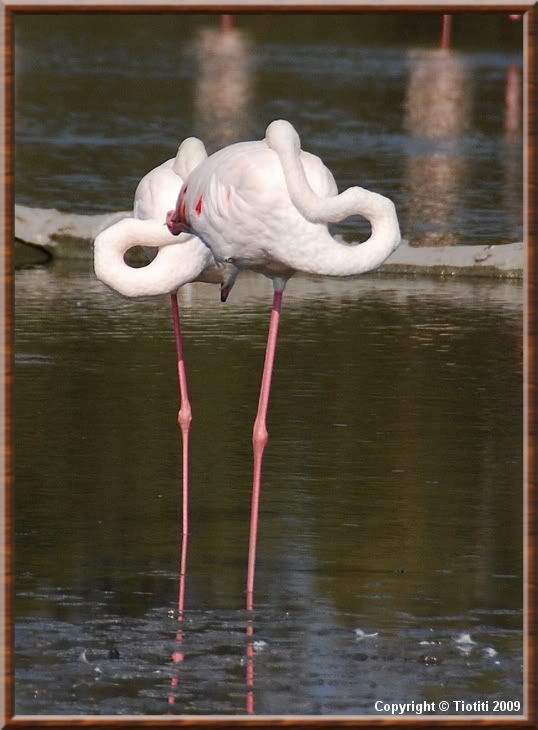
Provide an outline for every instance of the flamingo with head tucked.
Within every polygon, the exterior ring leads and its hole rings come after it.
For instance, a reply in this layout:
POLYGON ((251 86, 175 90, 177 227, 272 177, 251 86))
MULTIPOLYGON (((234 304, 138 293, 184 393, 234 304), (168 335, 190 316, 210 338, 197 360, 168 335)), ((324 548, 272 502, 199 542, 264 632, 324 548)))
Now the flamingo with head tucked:
POLYGON ((288 280, 296 271, 335 277, 353 276, 371 271, 381 265, 400 243, 400 231, 394 203, 386 197, 359 187, 352 187, 339 194, 333 175, 318 157, 302 150, 298 134, 289 122, 281 120, 270 123, 264 140, 231 145, 215 153, 196 166, 184 182, 175 208, 167 214, 168 229, 175 235, 191 233, 199 237, 210 249, 216 261, 259 272, 273 279, 274 295, 258 408, 253 431, 254 466, 247 581, 247 609, 253 609, 254 580, 262 461, 268 438, 266 422, 283 293, 288 280), (329 234, 328 224, 338 222, 358 213, 370 222, 372 230, 369 238, 359 245, 348 245, 329 234))
POLYGON ((178 422, 182 437, 182 523, 183 535, 180 565, 180 587, 178 605, 181 618, 183 610, 186 568, 189 503, 189 436, 192 414, 189 398, 177 294, 177 290, 186 283, 196 281, 221 284, 221 301, 225 301, 234 283, 238 270, 230 264, 216 264, 210 250, 194 235, 186 232, 177 238, 171 235, 164 223, 166 212, 174 205, 184 179, 208 157, 203 143, 195 138, 188 138, 179 147, 175 158, 169 159, 145 175, 138 184, 135 194, 133 217, 124 218, 100 233, 94 241, 94 267, 97 278, 114 290, 127 297, 137 297, 170 294, 176 346, 180 404, 178 422), (147 266, 134 268, 126 264, 123 257, 129 249, 136 246, 157 247, 157 254, 147 266))

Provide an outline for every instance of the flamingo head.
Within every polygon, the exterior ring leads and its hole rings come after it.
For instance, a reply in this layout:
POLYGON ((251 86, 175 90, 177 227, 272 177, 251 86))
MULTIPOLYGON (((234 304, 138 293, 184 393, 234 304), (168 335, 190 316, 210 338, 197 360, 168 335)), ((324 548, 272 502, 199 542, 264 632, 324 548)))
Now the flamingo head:
POLYGON ((220 291, 220 296, 221 302, 225 303, 234 285, 236 279, 238 275, 239 271, 236 267, 230 264, 225 265, 225 272, 223 276, 223 280, 221 284, 220 291))
POLYGON ((192 233, 187 216, 187 208, 186 195, 187 185, 184 184, 179 194, 175 210, 167 211, 166 218, 166 224, 171 234, 175 236, 179 235, 181 233, 192 233))
POLYGON ((221 284, 220 293, 220 300, 223 304, 224 303, 226 302, 231 290, 231 287, 227 286, 223 283, 221 284))
POLYGON ((176 209, 167 212, 166 217, 166 224, 169 230, 172 235, 176 236, 182 233, 192 233, 192 232, 186 223, 179 217, 176 209))

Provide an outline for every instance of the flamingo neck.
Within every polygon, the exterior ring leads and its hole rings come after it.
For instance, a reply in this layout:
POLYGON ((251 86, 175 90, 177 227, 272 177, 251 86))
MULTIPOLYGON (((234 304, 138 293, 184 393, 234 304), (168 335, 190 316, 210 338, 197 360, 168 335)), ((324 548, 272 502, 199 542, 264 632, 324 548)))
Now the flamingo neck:
POLYGON ((374 269, 381 265, 400 243, 401 237, 396 210, 391 200, 377 193, 358 187, 349 188, 339 195, 320 197, 311 189, 301 162, 299 145, 288 141, 277 140, 273 147, 279 156, 291 201, 302 215, 309 221, 320 224, 317 242, 313 242, 312 250, 306 256, 299 252, 291 252, 287 263, 301 271, 323 275, 346 276, 361 274, 374 269), (361 215, 370 222, 372 229, 370 237, 361 245, 348 245, 330 235, 326 225, 330 223, 340 222, 353 215, 361 215))
POLYGON ((183 242, 170 234, 165 225, 152 220, 143 220, 132 218, 126 218, 101 232, 94 242, 94 267, 97 278, 114 290, 128 297, 150 296, 170 293, 186 283, 195 280, 209 263, 211 255, 208 249, 195 239, 185 235, 183 242), (134 268, 127 265, 124 260, 125 253, 134 246, 147 246, 159 248, 154 260, 146 266, 139 268, 134 268))

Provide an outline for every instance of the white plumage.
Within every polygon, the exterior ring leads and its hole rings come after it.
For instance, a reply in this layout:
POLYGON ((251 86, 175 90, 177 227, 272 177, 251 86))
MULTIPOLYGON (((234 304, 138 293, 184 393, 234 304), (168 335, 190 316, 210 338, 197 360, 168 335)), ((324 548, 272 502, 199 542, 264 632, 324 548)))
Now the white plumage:
POLYGON ((251 269, 286 281, 295 271, 339 277, 361 274, 377 268, 399 244, 401 238, 395 207, 388 198, 360 187, 352 187, 339 195, 332 174, 319 158, 301 150, 299 137, 290 123, 280 120, 268 125, 265 140, 234 144, 215 153, 199 164, 188 177, 181 190, 174 212, 168 215, 169 230, 173 233, 192 232, 210 247, 216 261, 232 263, 238 267, 251 269), (372 233, 369 239, 360 245, 347 245, 330 234, 328 225, 357 214, 366 217, 372 225, 372 233))
POLYGON ((355 186, 339 195, 333 176, 318 157, 301 150, 299 135, 287 121, 279 120, 270 123, 264 140, 231 145, 215 153, 196 166, 185 180, 174 209, 168 212, 166 219, 169 230, 175 235, 195 234, 210 248, 216 261, 235 264, 239 269, 251 269, 272 278, 274 289, 273 303, 257 414, 253 430, 254 466, 247 579, 247 609, 253 609, 253 599, 262 463, 268 439, 266 421, 284 289, 288 280, 296 271, 329 276, 352 276, 370 271, 382 264, 400 243, 401 236, 394 204, 386 197, 355 186), (368 219, 372 227, 371 236, 363 243, 349 246, 331 235, 328 225, 358 214, 368 219))
POLYGON ((175 158, 169 159, 146 174, 139 183, 135 193, 133 217, 125 218, 101 232, 94 241, 94 267, 97 278, 114 290, 127 297, 151 296, 172 293, 185 284, 194 281, 221 284, 226 297, 237 275, 237 270, 231 265, 216 265, 209 249, 196 237, 190 234, 183 234, 177 238, 171 235, 165 224, 166 211, 174 206, 185 177, 207 157, 203 143, 195 138, 188 138, 179 147, 175 158), (157 255, 147 266, 136 268, 129 266, 124 259, 125 253, 134 246, 157 247, 157 255))

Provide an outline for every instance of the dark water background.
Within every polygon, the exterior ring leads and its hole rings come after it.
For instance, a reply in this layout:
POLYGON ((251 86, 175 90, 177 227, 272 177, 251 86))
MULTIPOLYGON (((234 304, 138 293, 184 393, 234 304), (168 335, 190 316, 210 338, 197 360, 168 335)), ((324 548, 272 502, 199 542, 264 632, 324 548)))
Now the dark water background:
MULTIPOLYGON (((255 615, 255 709, 258 714, 375 714, 374 701, 522 700, 523 643, 522 285, 514 282, 370 276, 338 282, 295 277, 287 288, 269 421, 270 440, 264 474, 255 615)), ((58 261, 48 268, 19 271, 16 282, 16 543, 16 710, 33 714, 241 714, 247 709, 245 584, 251 471, 251 435, 269 314, 271 282, 255 275, 241 276, 226 306, 220 305, 216 287, 188 285, 180 292, 194 414, 192 449, 192 528, 184 637, 180 647, 175 642, 180 513, 180 453, 173 340, 167 299, 124 301, 96 281, 88 261, 58 261), (174 665, 169 656, 179 649, 186 659, 174 665)), ((21 204, 87 214, 129 208, 137 181, 150 168, 174 154, 178 141, 194 132, 207 140, 209 151, 238 138, 261 137, 272 118, 287 117, 300 131, 304 148, 321 155, 341 186, 359 183, 395 198, 405 236, 417 244, 499 243, 518 240, 522 234, 522 153, 520 101, 511 105, 521 72, 521 26, 502 16, 458 16, 453 27, 456 52, 438 56, 439 18, 435 16, 243 16, 226 42, 212 16, 19 16, 16 18, 16 195, 21 204)))
MULTIPOLYGON (((84 213, 129 209, 137 182, 146 171, 173 155, 181 139, 194 134, 203 137, 210 152, 237 139, 261 138, 269 121, 285 117, 297 127, 305 149, 319 155, 333 172, 340 187, 360 184, 392 197, 398 208, 403 236, 413 242, 504 243, 522 239, 522 178, 521 109, 522 25, 501 16, 456 16, 454 20, 454 52, 438 54, 439 16, 244 16, 232 36, 219 33, 217 18, 194 16, 89 16, 21 17, 16 20, 16 59, 17 203, 84 213)), ((350 233, 357 223, 347 224, 350 233)))

